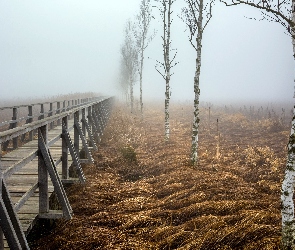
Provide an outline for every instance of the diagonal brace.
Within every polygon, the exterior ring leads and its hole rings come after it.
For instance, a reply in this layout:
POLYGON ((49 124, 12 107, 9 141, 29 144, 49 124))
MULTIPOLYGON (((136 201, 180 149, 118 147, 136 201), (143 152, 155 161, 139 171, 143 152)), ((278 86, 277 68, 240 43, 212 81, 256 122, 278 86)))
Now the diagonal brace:
POLYGON ((94 163, 94 161, 88 147, 85 137, 82 131, 82 129, 79 123, 78 122, 74 122, 76 123, 74 124, 77 129, 79 134, 82 141, 83 147, 85 151, 89 162, 94 163))
POLYGON ((55 190, 57 195, 58 199, 62 206, 64 217, 67 219, 71 219, 72 208, 71 207, 64 189, 60 179, 57 172, 55 164, 51 156, 50 152, 47 148, 43 137, 41 133, 39 133, 40 135, 39 141, 38 145, 44 160, 47 170, 49 174, 55 190))
POLYGON ((1 190, 0 195, 0 217, 1 223, 0 225, 8 243, 9 247, 12 249, 20 250, 25 249, 30 249, 27 242, 26 238, 13 206, 9 193, 6 186, 5 182, 1 176, 0 179, 1 190))

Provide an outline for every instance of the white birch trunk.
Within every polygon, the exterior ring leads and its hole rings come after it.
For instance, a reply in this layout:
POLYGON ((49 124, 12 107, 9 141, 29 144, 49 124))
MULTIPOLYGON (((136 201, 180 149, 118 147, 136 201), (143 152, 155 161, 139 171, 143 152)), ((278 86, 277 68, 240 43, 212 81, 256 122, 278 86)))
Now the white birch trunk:
POLYGON ((144 57, 143 59, 144 54, 143 56, 144 52, 144 37, 143 39, 141 51, 141 55, 140 70, 140 75, 139 73, 140 77, 140 104, 141 118, 141 122, 143 119, 143 105, 142 90, 142 81, 143 67, 143 63, 144 57))
MULTIPOLYGON (((295 129, 295 114, 294 112, 293 116, 291 132, 288 145, 288 155, 284 179, 282 184, 281 197, 282 207, 281 211, 282 217, 282 242, 284 249, 294 249, 295 247, 294 241, 295 237, 294 208, 293 196, 294 190, 295 164, 295 133, 294 135, 295 129)), ((293 111, 295 112, 295 106, 293 111)))
POLYGON ((166 82, 165 101, 165 140, 168 141, 170 137, 170 130, 169 113, 170 93, 170 77, 171 77, 170 73, 170 69, 171 65, 170 64, 170 42, 171 44, 170 37, 171 17, 170 18, 171 10, 171 0, 169 0, 168 4, 167 21, 167 30, 166 32, 166 27, 165 18, 164 21, 164 59, 166 72, 166 76, 165 78, 166 82), (167 38, 166 35, 165 35, 167 32, 167 38))
POLYGON ((199 100, 200 92, 199 83, 201 64, 202 41, 202 37, 203 29, 202 25, 203 18, 202 13, 203 15, 203 0, 200 0, 200 4, 199 11, 200 9, 198 20, 198 32, 196 40, 197 44, 197 49, 196 68, 194 80, 194 91, 195 95, 194 102, 194 112, 193 125, 192 146, 192 150, 191 159, 193 164, 196 165, 198 162, 198 145, 199 123, 200 121, 199 116, 199 100))
POLYGON ((170 72, 168 72, 166 78, 166 83, 165 100, 165 140, 168 141, 170 136, 170 131, 169 114, 169 107, 170 95, 169 91, 170 87, 169 85, 170 77, 170 72))
POLYGON ((134 111, 134 106, 133 108, 134 102, 133 87, 133 81, 130 81, 130 98, 131 112, 132 114, 134 111))
MULTIPOLYGON (((294 209, 294 204, 293 200, 295 171, 295 107, 294 105, 291 132, 289 139, 288 148, 288 154, 285 175, 282 185, 281 196, 282 207, 281 211, 282 217, 282 241, 283 249, 295 249, 295 232, 294 209)), ((293 51, 294 60, 295 58, 295 38, 294 40, 295 32, 295 27, 291 27, 293 51)), ((293 0, 292 3, 292 18, 293 24, 295 21, 294 9, 295 7, 295 1, 293 0)), ((295 98, 295 92, 294 95, 295 98)))

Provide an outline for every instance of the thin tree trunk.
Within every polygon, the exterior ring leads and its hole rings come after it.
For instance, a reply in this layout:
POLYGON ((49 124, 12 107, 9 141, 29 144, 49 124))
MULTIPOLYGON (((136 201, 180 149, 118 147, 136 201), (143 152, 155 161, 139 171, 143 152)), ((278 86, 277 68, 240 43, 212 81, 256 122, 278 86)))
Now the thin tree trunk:
MULTIPOLYGON (((142 83, 143 67, 143 62, 144 58, 143 57, 144 51, 144 47, 142 47, 141 50, 141 55, 140 70, 140 103, 141 119, 142 122, 143 118, 143 105, 142 90, 142 83)), ((143 39, 143 45, 141 46, 144 46, 144 41, 143 39)))
MULTIPOLYGON (((295 105, 294 105, 291 131, 288 144, 288 154, 285 175, 282 185, 281 194, 282 210, 281 208, 282 220, 282 241, 283 249, 295 249, 295 231, 294 208, 293 195, 294 191, 295 171, 295 105)), ((295 60, 295 38, 294 26, 292 29, 293 56, 295 60)), ((295 16, 294 12, 295 10, 295 1, 293 0, 292 3, 292 21, 295 22, 295 16)), ((295 92, 294 95, 295 98, 295 92)))
POLYGON ((170 38, 171 16, 170 18, 171 11, 171 0, 169 0, 168 5, 167 25, 165 19, 165 13, 164 16, 164 59, 166 72, 166 76, 165 78, 166 82, 165 101, 165 140, 168 141, 170 137, 170 132, 169 111, 170 91, 170 76, 171 78, 170 71, 170 41, 171 43, 170 38), (167 26, 167 37, 165 36, 166 32, 166 24, 167 26))
POLYGON ((132 114, 134 111, 134 107, 133 106, 134 102, 133 89, 133 83, 131 80, 130 87, 130 98, 131 112, 132 114))
POLYGON ((194 80, 194 91, 195 95, 194 102, 194 114, 193 125, 192 146, 192 150, 191 159, 193 164, 196 165, 198 162, 198 145, 199 123, 200 122, 199 115, 199 99, 200 93, 199 82, 201 65, 202 39, 202 34, 203 32, 202 27, 203 15, 202 17, 203 7, 203 0, 200 0, 200 8, 199 6, 200 13, 199 11, 198 26, 197 43, 197 49, 196 68, 194 80))
POLYGON ((170 88, 169 83, 170 77, 167 76, 166 79, 166 83, 165 100, 165 140, 168 141, 170 136, 170 131, 169 114, 169 107, 170 95, 169 90, 170 88))

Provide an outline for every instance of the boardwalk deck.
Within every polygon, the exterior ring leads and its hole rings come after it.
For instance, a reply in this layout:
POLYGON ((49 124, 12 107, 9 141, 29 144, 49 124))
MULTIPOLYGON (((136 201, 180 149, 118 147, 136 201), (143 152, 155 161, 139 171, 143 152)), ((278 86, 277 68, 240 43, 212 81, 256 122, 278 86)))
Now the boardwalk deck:
MULTIPOLYGON (((40 165, 40 155, 42 151, 40 148, 40 134, 39 136, 14 150, 2 156, 0 163, 0 173, 2 173, 6 187, 9 192, 11 202, 17 215, 22 231, 26 237, 40 216, 43 218, 52 218, 71 217, 71 208, 69 204, 67 205, 67 198, 60 189, 59 193, 62 197, 59 201, 63 207, 62 211, 49 210, 45 214, 40 207, 43 201, 39 198, 42 181, 40 183, 40 173, 37 172, 40 165), (23 160, 27 158, 25 166, 23 160), (68 210, 64 210, 64 205, 68 210), (22 161, 22 164, 16 165, 22 161)), ((66 180, 63 180, 63 157, 66 158, 64 154, 68 154, 67 161, 67 170, 72 163, 76 166, 80 164, 83 160, 77 156, 87 141, 94 138, 88 138, 89 133, 84 132, 81 138, 81 128, 79 124, 75 123, 75 119, 67 119, 67 130, 71 141, 66 143, 73 145, 67 147, 65 152, 65 146, 63 146, 63 140, 65 144, 66 138, 61 135, 64 127, 60 125, 46 132, 49 155, 49 165, 51 157, 58 176, 55 180, 55 188, 64 181, 67 183, 75 181, 83 181, 83 172, 81 177, 74 179, 66 175, 66 180), (85 137, 84 144, 82 138, 85 137)), ((91 129, 93 133, 99 131, 94 131, 96 126, 100 126, 106 121, 100 121, 92 111, 92 117, 88 116, 88 120, 94 119, 96 123, 91 129)), ((46 178, 48 179, 48 187, 46 191, 49 197, 55 190, 49 173, 46 178)), ((4 240, 4 249, 10 249, 5 239, 4 240)), ((88 161, 93 158, 90 156, 84 161, 88 161)), ((42 159, 47 163, 44 154, 42 159)), ((90 147, 86 147, 88 152, 90 147)), ((46 171, 50 172, 50 168, 46 171)), ((56 171, 53 167, 53 172, 56 171)))

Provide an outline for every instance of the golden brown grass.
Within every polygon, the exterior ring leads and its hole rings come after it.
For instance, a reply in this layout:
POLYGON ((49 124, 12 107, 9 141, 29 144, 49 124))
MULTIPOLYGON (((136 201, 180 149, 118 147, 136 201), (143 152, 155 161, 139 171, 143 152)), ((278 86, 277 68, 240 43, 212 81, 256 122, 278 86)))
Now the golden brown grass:
POLYGON ((284 169, 288 129, 283 127, 278 130, 272 128, 274 122, 256 119, 252 119, 240 113, 213 112, 209 129, 206 110, 202 110, 200 134, 200 164, 195 167, 191 166, 189 159, 191 136, 191 107, 186 105, 171 107, 171 139, 169 143, 164 142, 164 114, 160 108, 152 107, 146 110, 144 122, 140 122, 139 116, 131 115, 118 105, 114 110, 98 151, 94 153, 96 164, 84 166, 87 179, 86 185, 74 185, 69 190, 69 198, 74 211, 74 218, 69 221, 60 221, 52 234, 33 243, 32 249, 185 249, 280 249, 280 187, 284 169), (220 144, 220 158, 216 158, 217 137, 215 119, 219 118, 220 144))

